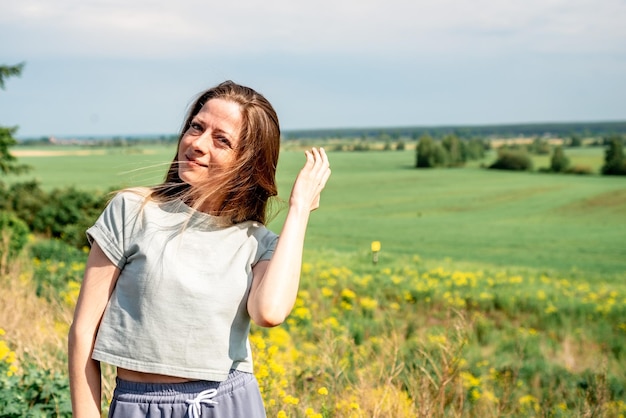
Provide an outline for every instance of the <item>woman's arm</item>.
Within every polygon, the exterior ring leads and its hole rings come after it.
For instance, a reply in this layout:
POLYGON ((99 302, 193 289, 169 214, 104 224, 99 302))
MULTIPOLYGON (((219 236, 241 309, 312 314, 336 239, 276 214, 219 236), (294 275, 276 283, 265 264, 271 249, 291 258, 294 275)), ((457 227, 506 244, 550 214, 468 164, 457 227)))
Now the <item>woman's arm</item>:
POLYGON ((253 269, 253 280, 247 304, 248 311, 252 319, 257 325, 269 327, 281 324, 289 314, 296 300, 301 270, 303 248, 306 229, 311 211, 319 207, 320 194, 324 187, 331 173, 328 159, 324 150, 314 148, 310 151, 305 151, 306 163, 297 177, 290 196, 288 213, 271 260, 258 262, 253 269))
POLYGON ((68 338, 69 374, 73 417, 78 418, 92 417, 97 418, 101 417, 101 383, 100 364, 91 357, 97 331, 103 314, 120 272, 118 268, 109 260, 98 245, 94 243, 89 254, 83 282, 81 288, 68 338))

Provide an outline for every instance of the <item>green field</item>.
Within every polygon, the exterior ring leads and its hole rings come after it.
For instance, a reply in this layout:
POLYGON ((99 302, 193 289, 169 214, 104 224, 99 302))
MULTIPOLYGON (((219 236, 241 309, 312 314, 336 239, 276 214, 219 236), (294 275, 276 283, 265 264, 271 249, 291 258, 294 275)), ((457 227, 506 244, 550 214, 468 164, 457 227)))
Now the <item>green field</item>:
MULTIPOLYGON (((562 274, 590 276, 622 276, 626 270, 626 178, 506 172, 481 169, 476 162, 463 169, 413 170, 414 151, 389 152, 334 152, 330 154, 333 175, 322 197, 322 208, 312 216, 306 245, 308 251, 336 251, 354 253, 356 257, 368 257, 371 240, 382 241, 381 261, 387 255, 418 255, 425 259, 480 265, 485 264, 505 267, 555 270, 562 274)), ((111 187, 154 184, 162 178, 173 153, 171 147, 87 149, 92 155, 21 156, 19 161, 34 166, 34 171, 11 181, 37 178, 46 190, 73 185, 82 189, 105 190, 111 187)), ((284 150, 281 156, 278 176, 280 195, 286 200, 293 180, 303 161, 301 151, 284 150)), ((597 172, 602 163, 603 149, 596 148, 566 151, 574 163, 590 166, 597 172)), ((535 162, 535 168, 549 166, 549 157, 540 157, 535 162)), ((278 232, 284 211, 268 226, 278 232)), ((49 147, 41 150, 76 151, 80 148, 49 147)))

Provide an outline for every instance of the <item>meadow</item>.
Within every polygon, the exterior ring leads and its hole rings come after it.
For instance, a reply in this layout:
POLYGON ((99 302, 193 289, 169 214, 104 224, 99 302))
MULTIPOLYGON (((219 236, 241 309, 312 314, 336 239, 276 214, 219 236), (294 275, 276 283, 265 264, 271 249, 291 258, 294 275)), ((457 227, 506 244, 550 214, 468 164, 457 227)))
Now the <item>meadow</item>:
MULTIPOLYGON (((423 258, 493 265, 503 267, 524 267, 605 276, 626 272, 626 182, 621 177, 558 175, 542 173, 520 173, 481 169, 476 162, 466 168, 425 170, 414 170, 414 150, 386 152, 331 152, 333 175, 323 195, 322 208, 312 218, 307 237, 307 250, 328 249, 346 252, 367 251, 372 240, 381 241, 383 254, 420 254, 423 258)), ((146 147, 83 149, 54 147, 55 151, 70 154, 51 157, 19 157, 35 168, 31 174, 13 179, 37 178, 45 189, 73 186, 83 189, 101 191, 128 186, 154 184, 160 181, 173 154, 171 147, 152 146, 146 147), (71 155, 78 151, 88 151, 88 155, 71 155)), ((287 149, 282 152, 278 171, 279 193, 282 200, 286 201, 293 180, 303 161, 302 150, 287 149)), ((573 163, 591 166, 597 173, 603 160, 602 148, 568 149, 573 163)), ((280 211, 268 227, 279 233, 284 211, 280 211)), ((536 157, 535 168, 549 166, 548 157, 536 157)), ((278 210, 285 207, 279 202, 274 206, 278 210)))
MULTIPOLYGON (((459 169, 415 170, 410 150, 383 152, 330 152, 333 175, 323 195, 321 208, 311 218, 299 295, 293 312, 282 326, 270 329, 253 327, 251 335, 257 376, 269 417, 578 417, 622 417, 626 415, 626 186, 625 178, 503 172, 481 169, 480 161, 459 169), (377 264, 372 261, 371 241, 382 242, 377 264)), ((85 252, 56 246, 46 252, 26 253, 13 265, 0 294, 0 388, 0 404, 19 389, 32 390, 34 369, 51 371, 45 376, 48 409, 40 416, 68 416, 65 380, 65 337, 84 268, 85 252)), ((158 182, 171 156, 171 149, 153 147, 54 157, 19 157, 36 169, 21 180, 36 176, 46 189, 71 186, 95 190, 158 182)), ((281 156, 278 179, 280 195, 285 200, 303 159, 301 149, 286 148, 281 156)), ((597 169, 602 163, 602 149, 572 150, 572 156, 597 169)), ((112 370, 105 368, 105 411, 113 381, 112 370)), ((268 226, 278 232, 284 210, 268 226)), ((548 166, 540 157, 534 166, 548 166)))

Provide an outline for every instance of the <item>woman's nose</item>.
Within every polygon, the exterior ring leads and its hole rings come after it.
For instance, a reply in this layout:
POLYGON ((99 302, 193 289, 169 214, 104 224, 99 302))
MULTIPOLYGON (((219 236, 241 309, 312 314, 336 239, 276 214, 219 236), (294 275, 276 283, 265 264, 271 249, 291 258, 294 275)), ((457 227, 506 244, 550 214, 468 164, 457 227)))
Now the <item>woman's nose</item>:
POLYGON ((203 134, 198 136, 190 143, 194 152, 199 153, 205 154, 209 152, 211 144, 210 136, 207 132, 203 134))

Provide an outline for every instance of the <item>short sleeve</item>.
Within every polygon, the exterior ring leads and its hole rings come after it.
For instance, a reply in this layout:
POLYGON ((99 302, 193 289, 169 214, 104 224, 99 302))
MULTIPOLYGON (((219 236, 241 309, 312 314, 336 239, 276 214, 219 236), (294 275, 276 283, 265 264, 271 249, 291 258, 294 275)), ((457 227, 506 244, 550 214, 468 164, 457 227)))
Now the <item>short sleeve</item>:
POLYGON ((259 242, 257 256, 257 262, 263 260, 270 260, 274 253, 277 243, 278 239, 278 235, 269 230, 262 228, 263 234, 258 238, 259 242))
POLYGON ((128 192, 121 192, 114 197, 109 203, 94 224, 86 232, 89 243, 96 242, 113 264, 121 270, 126 263, 127 255, 128 239, 132 233, 131 227, 138 212, 140 205, 136 200, 142 198, 139 196, 133 196, 128 192))

